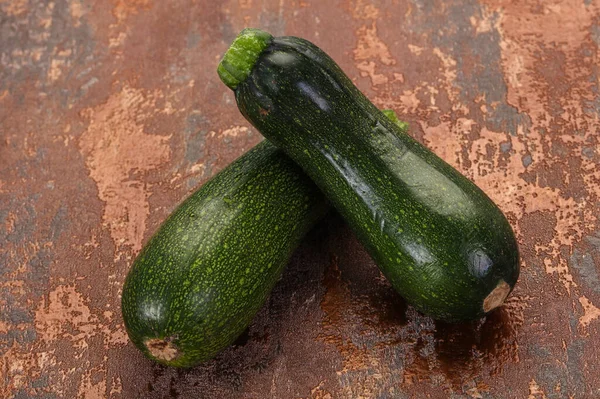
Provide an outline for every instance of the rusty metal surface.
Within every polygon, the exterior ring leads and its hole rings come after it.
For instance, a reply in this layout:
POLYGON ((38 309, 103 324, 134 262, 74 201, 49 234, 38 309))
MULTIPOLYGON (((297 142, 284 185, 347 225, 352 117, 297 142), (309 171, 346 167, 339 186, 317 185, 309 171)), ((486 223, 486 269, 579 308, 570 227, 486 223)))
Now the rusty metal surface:
POLYGON ((532 1, 315 0, 163 1, 149 0, 73 1, 0 0, 0 398, 29 398, 600 398, 600 275, 600 256, 599 83, 600 4, 594 0, 532 1), (174 370, 152 364, 128 342, 119 311, 120 288, 134 255, 181 198, 262 139, 239 115, 231 92, 219 81, 215 71, 218 60, 238 31, 246 26, 262 27, 277 35, 290 34, 305 37, 327 50, 376 105, 393 109, 410 124, 412 134, 483 188, 508 216, 518 236, 523 257, 520 283, 504 307, 483 321, 460 325, 439 324, 409 308, 390 288, 343 222, 334 214, 313 230, 294 256, 280 283, 246 334, 214 360, 191 370, 174 370))

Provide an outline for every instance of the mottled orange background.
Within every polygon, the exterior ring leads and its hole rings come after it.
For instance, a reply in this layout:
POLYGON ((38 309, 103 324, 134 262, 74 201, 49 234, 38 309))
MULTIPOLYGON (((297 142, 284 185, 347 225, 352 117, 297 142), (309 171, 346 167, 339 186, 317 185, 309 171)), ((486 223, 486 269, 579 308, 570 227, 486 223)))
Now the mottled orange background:
POLYGON ((320 0, 158 1, 0 0, 0 398, 513 398, 600 398, 600 228, 599 118, 600 114, 600 2, 591 0, 546 1, 320 0), (440 324, 413 311, 389 286, 340 218, 332 214, 309 234, 248 332, 217 358, 189 371, 164 368, 146 359, 128 342, 119 310, 121 286, 134 256, 163 220, 185 196, 262 139, 238 113, 232 93, 217 79, 217 61, 238 32, 246 25, 307 38, 328 52, 377 106, 393 109, 410 124, 410 133, 482 187, 507 215, 517 234, 522 254, 522 277, 505 306, 485 320, 461 325, 440 324))

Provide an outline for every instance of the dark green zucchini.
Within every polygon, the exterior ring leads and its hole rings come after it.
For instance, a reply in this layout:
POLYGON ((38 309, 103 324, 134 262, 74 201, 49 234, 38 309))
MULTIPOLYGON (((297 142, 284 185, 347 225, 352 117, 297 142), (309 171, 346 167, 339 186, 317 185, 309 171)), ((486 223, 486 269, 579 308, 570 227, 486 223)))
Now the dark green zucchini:
POLYGON ((174 366, 188 367, 210 358, 233 342, 246 328, 267 297, 300 239, 325 213, 327 206, 322 194, 291 160, 265 140, 222 171, 193 194, 174 211, 145 246, 136 259, 125 281, 122 299, 122 311, 127 331, 134 344, 148 356, 161 363, 174 366))
POLYGON ((519 274, 518 247, 511 227, 498 207, 474 184, 387 119, 352 83, 330 57, 310 42, 296 37, 274 37, 263 31, 248 29, 241 33, 224 56, 217 70, 221 78, 235 93, 238 106, 242 113, 262 134, 299 164, 325 194, 348 223, 396 290, 417 309, 437 319, 452 321, 478 318, 502 304, 516 282, 519 274))
MULTIPOLYGON (((286 155, 268 142, 264 141, 234 162, 205 184, 178 207, 144 247, 135 261, 125 281, 122 298, 122 312, 129 338, 147 356, 166 365, 188 367, 211 358, 234 341, 246 328, 266 299, 300 239, 328 209, 327 201, 317 188, 286 155)), ((388 116, 401 126, 394 113, 388 111, 388 116)))

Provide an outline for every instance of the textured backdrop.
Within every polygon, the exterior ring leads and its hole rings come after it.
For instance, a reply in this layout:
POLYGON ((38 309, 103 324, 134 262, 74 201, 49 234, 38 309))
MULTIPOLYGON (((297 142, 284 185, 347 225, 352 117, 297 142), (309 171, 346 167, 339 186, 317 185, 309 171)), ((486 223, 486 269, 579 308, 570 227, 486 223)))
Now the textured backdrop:
POLYGON ((311 0, 167 1, 149 0, 0 0, 0 397, 15 398, 511 398, 600 398, 600 250, 599 89, 600 3, 592 0, 547 1, 311 0), (332 214, 309 234, 248 332, 214 360, 185 372, 154 365, 129 344, 119 310, 121 286, 134 256, 167 215, 190 192, 262 139, 238 113, 232 94, 214 73, 220 57, 237 33, 246 25, 307 38, 325 49, 377 106, 391 108, 410 124, 410 133, 479 185, 505 212, 518 235, 522 256, 522 278, 505 306, 483 321, 460 325, 439 324, 409 308, 391 289, 340 218, 332 214))

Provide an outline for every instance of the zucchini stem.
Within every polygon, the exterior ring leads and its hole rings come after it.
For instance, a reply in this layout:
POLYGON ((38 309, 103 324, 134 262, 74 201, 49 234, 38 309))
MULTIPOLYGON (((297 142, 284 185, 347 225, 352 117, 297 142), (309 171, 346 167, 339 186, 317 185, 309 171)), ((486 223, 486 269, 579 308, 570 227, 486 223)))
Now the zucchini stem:
POLYGON ((242 82, 247 79, 258 58, 262 52, 271 42, 273 38, 269 33, 258 29, 250 28, 246 28, 238 35, 224 55, 218 66, 217 71, 220 78, 227 86, 233 90, 242 82))

